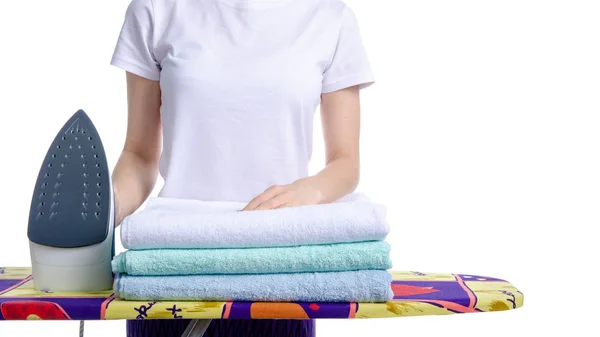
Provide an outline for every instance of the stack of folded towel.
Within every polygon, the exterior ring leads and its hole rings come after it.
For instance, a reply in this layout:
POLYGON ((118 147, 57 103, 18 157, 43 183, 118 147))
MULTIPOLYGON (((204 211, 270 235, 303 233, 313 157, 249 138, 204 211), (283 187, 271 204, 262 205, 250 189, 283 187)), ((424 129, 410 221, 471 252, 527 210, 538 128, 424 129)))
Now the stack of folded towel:
POLYGON ((149 201, 145 209, 126 218, 121 225, 121 239, 126 251, 113 259, 113 271, 118 274, 114 289, 118 297, 128 300, 263 301, 351 302, 384 302, 392 299, 391 276, 387 271, 391 266, 389 245, 384 241, 389 231, 384 207, 361 197, 349 197, 330 204, 241 212, 245 204, 229 202, 205 202, 193 200, 154 198, 149 201))

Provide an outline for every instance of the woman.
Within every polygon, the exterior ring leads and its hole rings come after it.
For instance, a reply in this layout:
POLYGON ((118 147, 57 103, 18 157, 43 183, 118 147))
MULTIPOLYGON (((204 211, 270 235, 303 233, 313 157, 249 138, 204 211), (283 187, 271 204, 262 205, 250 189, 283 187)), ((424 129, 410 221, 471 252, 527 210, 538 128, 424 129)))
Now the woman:
MULTIPOLYGON (((244 210, 261 210, 331 202, 353 191, 359 179, 359 90, 374 82, 355 18, 351 10, 340 0, 133 0, 129 5, 111 64, 126 70, 128 98, 128 125, 125 146, 113 173, 118 223, 142 205, 154 187, 159 172, 165 183, 159 195, 163 197, 196 199, 212 201, 241 201, 247 204, 244 210), (308 176, 308 164, 312 153, 313 117, 319 103, 326 149, 326 167, 317 174, 308 176)), ((214 320, 204 336, 311 336, 315 334, 313 321, 275 320, 214 320)), ((128 321, 129 336, 180 336, 188 321, 157 321, 128 321)))

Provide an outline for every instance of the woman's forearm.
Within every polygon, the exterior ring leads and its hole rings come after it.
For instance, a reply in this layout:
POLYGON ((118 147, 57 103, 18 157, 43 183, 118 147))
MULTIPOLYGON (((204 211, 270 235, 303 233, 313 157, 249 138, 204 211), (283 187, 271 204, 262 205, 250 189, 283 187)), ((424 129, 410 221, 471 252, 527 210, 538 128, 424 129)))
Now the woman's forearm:
POLYGON ((136 211, 148 197, 152 191, 156 183, 158 172, 156 164, 133 152, 127 151, 123 151, 112 174, 113 189, 115 194, 116 207, 116 225, 120 224, 124 218, 136 211))
POLYGON ((354 191, 358 185, 360 176, 359 163, 359 159, 351 156, 341 156, 329 162, 324 169, 314 176, 307 178, 309 184, 313 185, 321 194, 321 203, 327 203, 332 202, 354 191))
POLYGON ((324 169, 310 179, 321 192, 322 196, 322 203, 332 202, 354 191, 358 185, 360 174, 359 146, 360 126, 360 99, 358 85, 334 92, 322 95, 321 108, 322 124, 325 142, 327 163, 324 169))
POLYGON ((127 72, 127 85, 128 115, 127 134, 123 150, 112 174, 113 189, 115 195, 116 225, 120 224, 124 218, 136 211, 148 197, 154 188, 158 174, 158 162, 161 151, 161 138, 162 140, 160 113, 161 98, 160 85, 158 81, 152 81, 134 74, 127 72))

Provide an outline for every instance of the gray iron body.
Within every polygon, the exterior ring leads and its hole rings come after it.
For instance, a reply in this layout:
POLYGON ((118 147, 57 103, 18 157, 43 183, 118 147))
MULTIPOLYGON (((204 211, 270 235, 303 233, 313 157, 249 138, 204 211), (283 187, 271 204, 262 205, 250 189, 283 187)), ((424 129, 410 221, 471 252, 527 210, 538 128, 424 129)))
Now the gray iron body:
POLYGON ((111 261, 114 255, 114 209, 113 190, 105 153, 99 134, 89 117, 83 110, 79 110, 66 122, 53 141, 44 159, 38 175, 31 202, 28 229, 34 286, 37 290, 79 292, 108 290, 112 288, 113 280, 111 261))

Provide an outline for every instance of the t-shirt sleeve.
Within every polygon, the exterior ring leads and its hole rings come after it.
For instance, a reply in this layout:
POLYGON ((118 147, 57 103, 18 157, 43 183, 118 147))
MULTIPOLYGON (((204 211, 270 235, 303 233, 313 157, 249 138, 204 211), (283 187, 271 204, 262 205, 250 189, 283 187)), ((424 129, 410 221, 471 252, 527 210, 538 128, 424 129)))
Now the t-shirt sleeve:
POLYGON ((369 86, 375 82, 366 51, 364 47, 358 24, 355 16, 351 9, 346 6, 343 11, 336 47, 331 62, 323 73, 322 89, 322 93, 327 93, 358 85, 361 89, 369 86))
POLYGON ((127 8, 123 25, 111 60, 111 64, 126 71, 151 80, 158 81, 160 76, 160 67, 154 55, 153 35, 154 23, 154 12, 152 4, 152 0, 132 0, 127 8))

